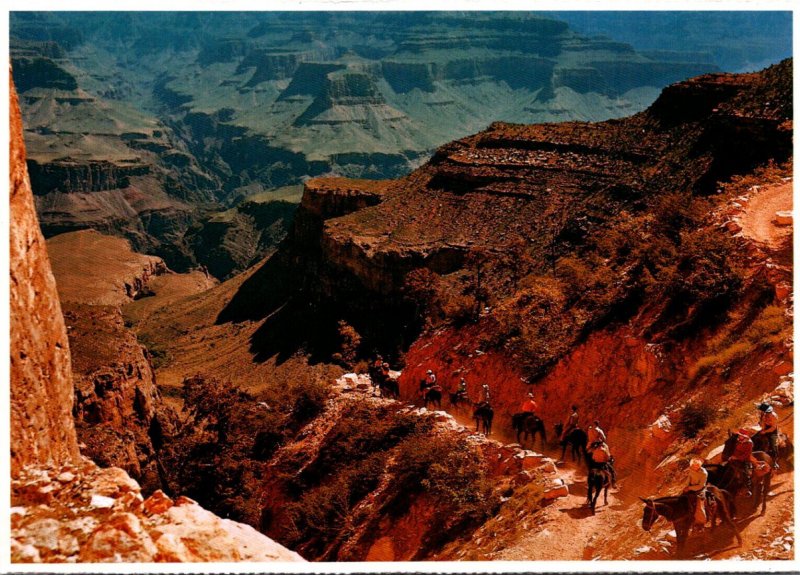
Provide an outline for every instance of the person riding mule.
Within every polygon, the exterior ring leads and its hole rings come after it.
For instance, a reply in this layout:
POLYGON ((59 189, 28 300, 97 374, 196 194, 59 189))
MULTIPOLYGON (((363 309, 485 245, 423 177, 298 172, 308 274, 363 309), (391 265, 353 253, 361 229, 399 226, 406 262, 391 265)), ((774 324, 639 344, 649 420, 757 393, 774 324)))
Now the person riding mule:
POLYGON ((461 376, 459 383, 455 392, 450 394, 450 401, 453 406, 457 406, 461 404, 468 404, 469 402, 468 394, 467 389, 467 384, 464 378, 461 376))
POLYGON ((380 387, 384 379, 384 375, 382 367, 384 362, 381 355, 377 355, 375 360, 369 364, 368 373, 372 382, 373 392, 374 394, 375 388, 380 388, 380 387))
MULTIPOLYGON (((658 517, 662 517, 671 522, 676 534, 677 551, 679 555, 683 552, 691 527, 695 522, 695 512, 690 507, 688 498, 682 495, 657 498, 640 498, 645 505, 641 523, 643 529, 649 532, 658 517)), ((709 507, 709 517, 712 529, 716 528, 717 518, 733 529, 739 547, 743 543, 741 535, 734 519, 736 515, 736 508, 733 496, 729 492, 712 485, 707 485, 709 501, 713 500, 716 504, 709 507)))
POLYGON ((727 464, 734 473, 743 479, 747 498, 752 496, 752 476, 753 464, 759 463, 753 456, 753 443, 746 428, 741 428, 736 435, 736 442, 733 452, 727 459, 727 464))
POLYGON ((521 429, 524 422, 530 417, 537 418, 538 405, 534 399, 533 393, 528 393, 526 399, 522 404, 519 412, 512 415, 512 428, 517 429, 521 429))
POLYGON ((578 409, 577 405, 572 405, 572 411, 564 425, 563 431, 560 435, 560 441, 563 443, 569 435, 571 431, 578 428, 578 409))
POLYGON ((491 407, 491 395, 490 390, 488 384, 483 384, 481 388, 480 396, 480 400, 476 406, 476 408, 487 407, 491 407))
POLYGON ((778 460, 778 415, 772 406, 767 403, 761 403, 757 408, 759 412, 759 425, 760 429, 753 435, 752 440, 754 444, 764 445, 761 442, 762 438, 766 439, 767 447, 766 451, 773 459, 773 466, 776 470, 778 467, 777 458, 778 460))
POLYGON ((426 377, 420 382, 420 394, 423 398, 429 390, 434 389, 441 389, 438 384, 436 376, 433 371, 429 369, 426 373, 426 377))
POLYGON ((599 441, 606 442, 606 435, 604 431, 600 428, 599 421, 595 420, 593 424, 588 428, 587 433, 587 450, 591 450, 591 446, 595 443, 599 441))
POLYGON ((699 526, 704 526, 706 522, 707 518, 705 506, 706 498, 706 489, 708 477, 708 473, 702 466, 703 460, 694 457, 690 462, 688 476, 688 483, 684 488, 682 492, 689 500, 689 504, 694 516, 695 524, 699 526))
POLYGON ((613 466, 613 458, 610 453, 609 447, 603 439, 599 439, 591 444, 591 449, 588 456, 589 469, 598 469, 607 472, 610 478, 612 487, 616 489, 616 472, 613 466))
POLYGON ((426 407, 431 403, 435 404, 439 409, 441 405, 442 389, 437 380, 436 376, 430 368, 427 372, 426 376, 420 383, 420 387, 419 391, 421 399, 423 400, 426 407))

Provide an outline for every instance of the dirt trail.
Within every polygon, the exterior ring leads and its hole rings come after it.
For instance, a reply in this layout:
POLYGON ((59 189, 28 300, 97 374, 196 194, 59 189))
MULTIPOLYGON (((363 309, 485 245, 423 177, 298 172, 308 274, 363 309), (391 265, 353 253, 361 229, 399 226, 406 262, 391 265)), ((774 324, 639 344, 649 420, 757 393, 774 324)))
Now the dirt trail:
POLYGON ((604 505, 602 493, 598 499, 595 515, 586 505, 586 474, 584 470, 572 468, 560 469, 560 476, 569 484, 570 496, 553 501, 537 518, 537 526, 509 548, 497 554, 494 558, 500 560, 590 560, 598 557, 597 545, 600 535, 612 531, 619 520, 618 511, 626 508, 626 504, 615 490, 608 490, 608 505, 604 505))
POLYGON ((775 222, 777 212, 791 211, 793 207, 793 199, 792 195, 793 183, 790 181, 780 184, 761 188, 752 196, 741 217, 742 234, 747 237, 761 244, 774 249, 780 249, 792 233, 792 225, 779 226, 775 222))

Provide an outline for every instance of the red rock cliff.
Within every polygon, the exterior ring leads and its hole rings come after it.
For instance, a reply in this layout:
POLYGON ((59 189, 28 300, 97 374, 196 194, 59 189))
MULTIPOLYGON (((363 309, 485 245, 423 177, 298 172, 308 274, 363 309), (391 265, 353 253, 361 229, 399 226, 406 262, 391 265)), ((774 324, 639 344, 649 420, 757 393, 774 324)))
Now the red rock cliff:
POLYGON ((71 414, 73 399, 72 377, 65 326, 44 240, 37 221, 26 164, 21 118, 16 93, 12 83, 10 102, 10 238, 11 396, 11 474, 17 476, 23 466, 33 463, 66 463, 79 458, 75 429, 71 414))

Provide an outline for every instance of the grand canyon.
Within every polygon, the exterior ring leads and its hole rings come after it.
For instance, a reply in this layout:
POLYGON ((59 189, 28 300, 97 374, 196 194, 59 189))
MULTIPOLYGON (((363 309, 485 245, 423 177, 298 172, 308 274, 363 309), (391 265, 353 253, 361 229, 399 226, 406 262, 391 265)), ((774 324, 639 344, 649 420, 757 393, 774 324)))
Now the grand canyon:
POLYGON ((11 558, 14 563, 279 561, 300 561, 789 560, 795 555, 793 456, 793 69, 790 13, 464 13, 448 12, 144 13, 12 12, 10 32, 11 558), (581 433, 597 423, 605 432, 617 480, 593 501, 591 485, 612 479, 594 464, 586 441, 561 432, 574 408, 581 433), (692 458, 701 460, 709 475, 708 524, 694 526, 683 496, 692 458), (726 442, 756 440, 751 481, 733 473, 726 442), (763 413, 777 414, 777 443, 762 445, 763 413), (524 409, 536 414, 520 426, 513 422, 524 409))

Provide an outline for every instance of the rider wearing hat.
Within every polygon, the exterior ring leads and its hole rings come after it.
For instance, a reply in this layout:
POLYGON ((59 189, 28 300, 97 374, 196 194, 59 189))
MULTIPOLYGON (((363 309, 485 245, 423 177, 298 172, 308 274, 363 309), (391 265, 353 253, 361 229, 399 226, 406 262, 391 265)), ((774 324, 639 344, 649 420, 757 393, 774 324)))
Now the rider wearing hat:
POLYGON ((682 493, 688 497, 689 503, 694 511, 695 523, 701 526, 705 525, 706 521, 705 504, 705 492, 708 476, 708 472, 702 467, 703 461, 697 458, 693 458, 690 462, 688 474, 688 483, 684 488, 682 493))
POLYGON ((538 406, 534 399, 534 394, 529 392, 526 398, 521 407, 521 413, 526 415, 535 415, 538 409, 538 406))
POLYGON ((481 402, 483 405, 490 406, 490 392, 488 384, 483 383, 481 390, 481 402))
POLYGON ((566 422, 562 433, 560 439, 563 442, 572 430, 578 427, 578 405, 572 405, 572 411, 569 416, 566 422))
POLYGON ((425 376, 420 383, 420 396, 424 396, 426 392, 437 384, 437 380, 436 376, 431 369, 428 369, 425 376))
POLYGON ((761 403, 757 408, 759 412, 759 423, 760 429, 753 437, 754 444, 757 437, 765 437, 768 441, 768 452, 773 460, 773 467, 777 468, 777 455, 778 451, 777 447, 778 437, 778 415, 772 406, 767 403, 761 403))
POLYGON ((590 459, 590 467, 607 471, 609 474, 611 482, 613 488, 616 488, 616 472, 613 466, 613 458, 610 453, 610 449, 603 439, 598 439, 591 444, 590 459))

